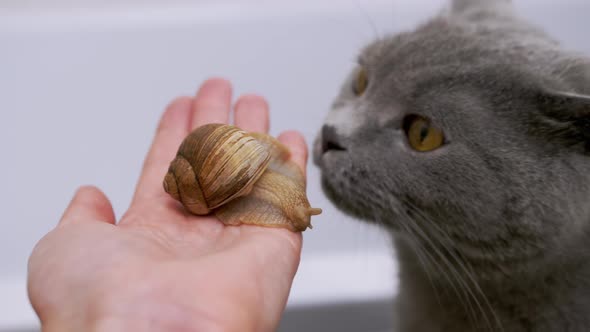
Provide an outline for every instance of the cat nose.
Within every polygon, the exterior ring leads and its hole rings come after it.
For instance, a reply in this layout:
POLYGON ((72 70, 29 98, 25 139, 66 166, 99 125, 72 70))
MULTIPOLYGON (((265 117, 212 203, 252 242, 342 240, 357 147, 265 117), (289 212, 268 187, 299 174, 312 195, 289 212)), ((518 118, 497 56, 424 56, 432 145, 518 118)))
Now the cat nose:
POLYGON ((325 153, 331 150, 341 151, 345 151, 347 149, 343 146, 342 141, 337 132, 335 127, 328 125, 324 125, 322 128, 322 139, 321 154, 325 153))

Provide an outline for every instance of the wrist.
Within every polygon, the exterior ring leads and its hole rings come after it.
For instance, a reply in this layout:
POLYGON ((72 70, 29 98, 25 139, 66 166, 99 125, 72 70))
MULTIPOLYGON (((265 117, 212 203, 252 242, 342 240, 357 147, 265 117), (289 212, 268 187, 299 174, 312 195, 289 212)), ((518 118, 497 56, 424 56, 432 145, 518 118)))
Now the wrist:
POLYGON ((109 310, 101 310, 99 315, 97 311, 85 312, 81 311, 71 315, 55 315, 46 321, 42 320, 42 332, 126 332, 131 331, 154 332, 177 331, 239 331, 239 329, 228 329, 219 322, 212 320, 175 305, 165 305, 156 301, 147 301, 143 303, 130 303, 111 306, 109 310))
POLYGON ((211 326, 206 329, 202 329, 202 325, 196 330, 194 324, 188 324, 180 320, 176 321, 163 319, 155 315, 143 319, 120 317, 108 317, 93 321, 67 320, 52 321, 42 324, 42 332, 77 332, 81 331, 90 332, 118 332, 137 331, 148 332, 181 331, 201 331, 216 331, 221 329, 215 329, 211 326))

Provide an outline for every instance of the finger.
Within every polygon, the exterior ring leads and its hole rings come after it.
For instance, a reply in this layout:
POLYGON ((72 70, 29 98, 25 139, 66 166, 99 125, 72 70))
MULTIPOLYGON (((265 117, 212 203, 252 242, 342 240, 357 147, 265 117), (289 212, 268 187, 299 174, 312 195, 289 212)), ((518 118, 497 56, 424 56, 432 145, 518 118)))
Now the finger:
POLYGON ((79 188, 66 209, 58 225, 59 226, 64 226, 75 222, 102 221, 108 223, 115 224, 115 217, 113 209, 107 197, 97 188, 93 186, 84 186, 79 188))
POLYGON ((232 89, 231 85, 227 80, 219 78, 213 78, 204 82, 197 93, 193 104, 192 113, 191 129, 210 123, 227 123, 229 120, 229 112, 231 107, 232 89))
POLYGON ((262 97, 255 95, 246 95, 239 98, 234 108, 234 121, 236 126, 246 131, 253 132, 267 133, 269 129, 269 107, 267 101, 262 97))
POLYGON ((132 205, 142 198, 148 198, 163 194, 162 183, 170 163, 173 159, 181 142, 188 134, 190 118, 190 111, 194 100, 190 97, 181 97, 174 100, 167 108, 161 119, 151 147, 146 157, 141 175, 136 190, 132 205))
POLYGON ((305 140, 299 132, 295 131, 286 131, 279 135, 278 140, 287 146, 291 152, 291 160, 297 164, 302 170, 305 176, 306 170, 306 166, 308 154, 307 147, 305 140))

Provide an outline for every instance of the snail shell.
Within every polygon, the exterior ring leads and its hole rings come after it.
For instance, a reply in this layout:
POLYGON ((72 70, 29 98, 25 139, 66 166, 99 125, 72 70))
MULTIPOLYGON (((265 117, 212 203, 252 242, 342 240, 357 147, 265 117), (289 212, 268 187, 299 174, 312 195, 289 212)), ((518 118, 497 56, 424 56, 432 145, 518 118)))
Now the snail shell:
POLYGON ((247 133, 234 126, 221 124, 208 124, 194 130, 182 143, 175 158, 171 163, 164 180, 164 190, 174 198, 182 203, 189 212, 199 215, 204 215, 213 212, 224 223, 228 225, 250 224, 271 227, 283 227, 295 231, 302 231, 311 226, 309 217, 321 213, 321 209, 311 208, 305 193, 305 179, 299 167, 289 160, 290 156, 289 150, 277 140, 265 134, 247 133))

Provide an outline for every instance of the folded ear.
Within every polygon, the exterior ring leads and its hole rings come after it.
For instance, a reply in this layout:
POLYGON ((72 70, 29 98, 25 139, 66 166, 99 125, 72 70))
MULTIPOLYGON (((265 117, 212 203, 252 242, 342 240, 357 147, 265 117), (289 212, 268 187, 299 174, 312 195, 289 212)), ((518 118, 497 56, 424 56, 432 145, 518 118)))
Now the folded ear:
POLYGON ((460 15, 466 13, 470 13, 482 11, 505 11, 511 9, 511 0, 452 0, 450 9, 452 15, 460 15))
POLYGON ((570 145, 582 145, 586 152, 590 152, 590 95, 586 95, 560 91, 554 91, 550 90, 538 94, 537 99, 539 107, 543 115, 548 121, 544 121, 551 129, 548 130, 552 136, 565 141, 570 145))

